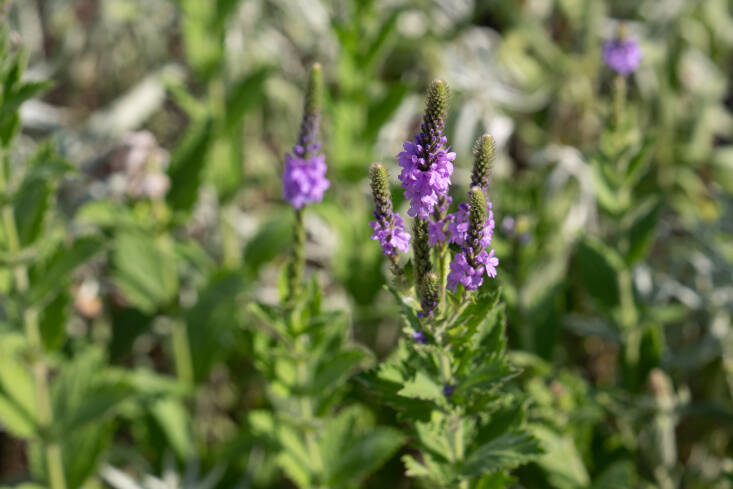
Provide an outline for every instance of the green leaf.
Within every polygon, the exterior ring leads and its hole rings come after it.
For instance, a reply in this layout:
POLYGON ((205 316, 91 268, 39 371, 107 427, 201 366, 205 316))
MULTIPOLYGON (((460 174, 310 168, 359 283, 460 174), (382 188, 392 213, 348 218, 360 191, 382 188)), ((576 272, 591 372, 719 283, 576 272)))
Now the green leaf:
POLYGON ((225 362, 228 354, 236 345, 236 334, 239 326, 237 319, 240 305, 238 301, 239 294, 243 291, 244 283, 240 273, 236 272, 219 271, 213 275, 205 286, 199 293, 199 299, 194 307, 185 312, 186 324, 196 379, 203 380, 208 376, 213 365, 225 362))
POLYGON ((98 239, 91 237, 85 237, 75 240, 71 247, 59 249, 50 259, 47 263, 34 267, 31 272, 32 277, 29 295, 32 303, 40 303, 50 298, 70 280, 72 272, 79 266, 85 263, 101 250, 102 244, 98 239))
POLYGON ((164 398, 155 402, 151 408, 151 413, 158 424, 166 436, 169 445, 180 459, 186 460, 194 454, 194 447, 193 438, 191 432, 192 425, 191 420, 185 408, 179 400, 172 398, 164 398))
POLYGON ((71 301, 70 295, 64 291, 60 293, 45 307, 41 313, 40 322, 40 328, 44 346, 48 350, 54 350, 60 348, 64 341, 66 334, 66 323, 68 319, 68 311, 71 301))
POLYGON ((264 86, 267 80, 271 70, 268 68, 260 68, 252 73, 234 82, 228 90, 226 97, 226 110, 225 125, 227 130, 230 130, 238 124, 247 112, 253 108, 263 104, 264 86))
POLYGON ((443 396, 442 388, 424 373, 420 370, 414 378, 405 383, 404 387, 397 393, 400 395, 406 397, 427 400, 436 400, 442 398, 443 396))
POLYGON ((645 257, 654 240, 656 225, 660 216, 662 207, 659 201, 653 199, 645 202, 638 207, 631 225, 628 231, 629 246, 625 258, 628 265, 632 265, 639 260, 645 257))
POLYGON ((38 237, 42 229, 44 218, 48 209, 51 192, 50 186, 48 182, 38 178, 25 179, 18 192, 13 205, 15 217, 19 238, 22 246, 27 246, 33 243, 38 237))
POLYGON ((545 452, 536 462, 546 472, 548 482, 558 489, 578 489, 587 487, 591 481, 579 452, 573 440, 570 436, 557 433, 543 426, 535 425, 532 432, 540 439, 545 452))
POLYGON ((247 244, 244 251, 244 259, 245 265, 251 276, 256 276, 261 266, 271 261, 276 257, 281 255, 289 248, 292 241, 293 225, 294 220, 291 208, 277 213, 261 224, 256 234, 247 244))
POLYGON ((133 230, 124 230, 119 232, 115 239, 114 248, 114 281, 129 302, 142 311, 152 313, 159 307, 166 305, 174 299, 178 286, 178 282, 175 257, 169 243, 156 240, 148 234, 133 230))
POLYGON ((634 463, 630 461, 620 461, 614 463, 603 471, 599 476, 595 478, 590 489, 612 489, 638 487, 637 475, 634 467, 634 463))
POLYGON ((367 350, 354 348, 340 351, 334 354, 329 354, 319 363, 309 389, 312 393, 321 393, 325 391, 334 389, 342 385, 351 374, 358 369, 364 367, 366 362, 370 359, 371 355, 367 350))
MULTIPOLYGON (((15 417, 21 417, 30 422, 36 419, 36 414, 34 387, 34 382, 27 364, 22 361, 27 344, 24 337, 18 334, 5 334, 0 336, 0 393, 6 400, 4 409, 7 415, 12 410, 15 417)), ((17 424, 16 428, 26 428, 17 424)))
POLYGON ((616 307, 620 300, 620 292, 618 274, 624 267, 623 261, 616 251, 608 247, 596 238, 586 237, 580 240, 576 248, 573 265, 575 271, 580 277, 585 289, 599 304, 609 309, 616 307))
POLYGON ((511 469, 529 462, 537 458, 542 452, 538 440, 529 434, 524 432, 510 432, 478 447, 470 453, 461 471, 462 475, 466 477, 478 477, 483 474, 491 474, 500 470, 511 469))
POLYGON ((203 170, 206 164, 208 152, 213 139, 213 122, 209 117, 201 121, 195 122, 188 130, 182 141, 176 148, 171 159, 169 174, 171 182, 170 190, 167 196, 167 200, 171 207, 176 210, 189 211, 196 201, 201 183, 203 170))
POLYGON ((405 437, 395 429, 383 427, 372 428, 369 432, 350 440, 348 445, 344 446, 340 455, 335 461, 335 465, 329 469, 330 474, 329 481, 330 487, 348 487, 357 483, 383 465, 400 447, 405 442, 405 437))

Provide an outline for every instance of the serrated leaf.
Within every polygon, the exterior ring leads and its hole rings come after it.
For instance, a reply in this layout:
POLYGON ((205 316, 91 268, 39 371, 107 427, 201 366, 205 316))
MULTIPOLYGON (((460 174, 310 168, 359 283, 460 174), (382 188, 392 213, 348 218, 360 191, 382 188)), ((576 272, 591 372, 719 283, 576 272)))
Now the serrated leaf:
POLYGON ((414 378, 405 383, 404 387, 397 393, 400 395, 406 397, 427 400, 436 400, 443 397, 442 387, 437 384, 424 373, 421 371, 416 374, 414 378))
POLYGON ((587 487, 591 481, 587 470, 572 438, 567 435, 557 433, 543 426, 532 426, 532 432, 540 439, 545 452, 536 462, 546 472, 548 482, 559 489, 578 489, 587 487))
POLYGON ((514 432, 505 434, 480 446, 471 452, 461 470, 462 475, 468 477, 478 477, 483 474, 491 474, 500 470, 511 469, 532 461, 542 454, 538 440, 528 433, 524 432, 514 432))

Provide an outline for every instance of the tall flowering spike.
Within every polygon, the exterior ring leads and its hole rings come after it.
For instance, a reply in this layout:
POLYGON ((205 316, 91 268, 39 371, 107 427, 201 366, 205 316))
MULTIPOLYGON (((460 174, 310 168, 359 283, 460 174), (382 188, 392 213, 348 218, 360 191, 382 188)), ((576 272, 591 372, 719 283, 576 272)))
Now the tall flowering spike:
POLYGON ((494 139, 488 134, 484 134, 483 136, 479 137, 474 145, 473 153, 475 157, 471 178, 471 185, 480 188, 485 191, 488 187, 491 168, 494 157, 495 151, 494 139))
POLYGON ((392 257, 396 255, 397 251, 408 252, 409 248, 410 235, 405 229, 403 220, 400 215, 394 212, 389 187, 387 170, 381 163, 374 163, 369 170, 370 184, 375 204, 374 214, 375 220, 369 223, 374 232, 371 237, 372 240, 378 240, 383 250, 384 255, 392 257))
POLYGON ((606 65, 620 75, 625 77, 634 72, 638 67, 642 58, 642 52, 638 42, 635 39, 628 37, 625 25, 623 23, 619 26, 617 38, 605 41, 603 48, 603 55, 606 65))
POLYGON ((437 274, 431 271, 423 277, 419 287, 420 289, 421 305, 422 311, 418 314, 422 317, 425 317, 433 315, 439 304, 440 295, 439 280, 437 274))
POLYGON ((484 229, 484 225, 488 217, 488 213, 485 194, 481 188, 477 187, 473 187, 469 192, 469 208, 468 244, 475 251, 480 247, 484 229))
POLYGON ((430 259, 430 254, 431 250, 428 241, 428 224, 426 220, 420 219, 415 219, 413 229, 413 245, 414 267, 417 291, 420 293, 423 281, 427 274, 431 271, 432 267, 430 259))
POLYGON ((329 188, 330 183, 326 176, 327 167, 324 156, 321 152, 321 144, 319 136, 319 126, 323 87, 323 81, 322 70, 320 64, 314 64, 310 70, 304 105, 303 117, 297 144, 293 148, 292 153, 286 154, 285 166, 283 176, 283 198, 287 201, 296 209, 301 209, 304 205, 321 201, 325 190, 329 188))
POLYGON ((494 249, 487 253, 486 249, 491 238, 487 239, 486 234, 493 232, 493 221, 484 192, 478 187, 473 187, 469 193, 467 228, 461 251, 455 255, 450 265, 451 270, 448 276, 448 287, 455 292, 460 283, 468 290, 476 290, 483 282, 484 273, 495 278, 499 259, 494 256, 494 249), (490 227, 486 223, 492 223, 490 227))
POLYGON ((403 145, 404 151, 398 155, 399 163, 402 168, 399 178, 405 191, 405 196, 410 202, 409 216, 427 220, 440 198, 447 195, 456 154, 448 151, 447 139, 443 134, 446 119, 449 89, 443 80, 436 80, 431 85, 428 91, 425 111, 420 133, 416 135, 413 142, 407 142, 403 145))

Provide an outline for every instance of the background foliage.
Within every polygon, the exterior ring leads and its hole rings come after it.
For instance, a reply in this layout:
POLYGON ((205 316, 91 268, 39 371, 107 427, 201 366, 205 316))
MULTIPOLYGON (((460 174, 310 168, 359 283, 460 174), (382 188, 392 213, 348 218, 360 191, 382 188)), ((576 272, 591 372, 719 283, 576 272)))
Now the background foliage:
MULTIPOLYGON (((418 126, 424 90, 433 77, 444 78, 453 89, 447 136, 457 154, 455 182, 469 182, 472 141, 487 131, 498 145, 490 193, 498 223, 494 243, 501 263, 497 280, 505 307, 508 358, 520 372, 505 388, 529 399, 516 416, 540 442, 545 454, 512 473, 516 487, 565 489, 617 487, 719 489, 733 486, 733 267, 733 172, 732 5, 725 0, 496 0, 492 1, 312 0, 36 0, 5 4, 0 79, 1 213, 0 252, 0 485, 33 487, 53 484, 56 459, 66 487, 307 487, 316 480, 325 487, 420 487, 406 475, 401 459, 414 457, 404 419, 371 399, 358 375, 396 351, 401 327, 399 306, 384 288, 388 272, 378 245, 368 239, 371 205, 366 178, 369 163, 381 160, 396 174, 396 153, 418 126), (308 275, 321 284, 305 314, 288 328, 319 324, 328 349, 313 345, 312 386, 287 381, 304 357, 281 342, 266 306, 278 301, 280 272, 289 248, 294 217, 279 195, 283 155, 295 141, 307 68, 314 60, 323 64, 326 86, 323 132, 332 189, 306 216, 308 275), (628 81, 626 103, 618 108, 614 75, 602 64, 601 43, 615 34, 619 18, 643 48, 642 66, 628 81), (332 432, 319 447, 321 470, 310 473, 286 427, 272 421, 300 397, 314 403, 294 424, 325 417, 332 432), (283 472, 282 444, 296 460, 283 472), (335 372, 317 363, 338 361, 335 372), (352 461, 372 458, 371 468, 352 461)), ((399 188, 394 187, 397 208, 405 209, 399 188)))

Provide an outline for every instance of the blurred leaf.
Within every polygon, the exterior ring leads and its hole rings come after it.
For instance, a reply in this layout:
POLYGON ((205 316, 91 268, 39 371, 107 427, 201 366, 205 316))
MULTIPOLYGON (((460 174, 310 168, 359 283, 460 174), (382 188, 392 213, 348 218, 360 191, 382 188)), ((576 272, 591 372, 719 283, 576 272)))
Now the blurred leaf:
POLYGON ((35 434, 35 423, 36 411, 35 406, 34 383, 27 365, 20 363, 21 355, 26 343, 22 336, 15 334, 0 335, 0 424, 15 436, 26 439, 35 434))
POLYGON ((182 141, 176 148, 171 158, 169 173, 171 187, 166 199, 173 209, 178 210, 189 211, 196 201, 202 178, 202 172, 206 164, 208 151, 213 139, 213 122, 209 117, 193 123, 186 133, 182 141))
POLYGON ((542 453, 539 443, 534 437, 527 433, 517 432, 513 433, 508 432, 493 440, 478 447, 469 454, 461 471, 462 475, 469 477, 478 477, 482 474, 490 474, 502 469, 510 469, 533 460, 542 453))
POLYGON ((72 272, 91 258, 102 249, 102 243, 94 237, 85 237, 77 239, 69 248, 60 248, 50 259, 47 263, 35 266, 31 272, 31 288, 29 294, 32 303, 38 303, 46 300, 56 291, 63 287, 71 278, 72 272))
POLYGON ((213 365, 226 362, 228 352, 236 346, 236 338, 234 334, 238 331, 236 318, 240 305, 237 297, 244 287, 243 278, 238 272, 230 272, 222 271, 214 274, 199 294, 199 299, 193 308, 185 312, 187 329, 196 379, 203 380, 209 375, 210 370, 213 365))
POLYGON ((49 205, 49 201, 51 193, 50 185, 44 180, 37 178, 33 178, 24 180, 17 194, 14 204, 14 211, 17 228, 21 246, 27 246, 35 241, 38 237, 41 231, 45 215, 49 205))
POLYGON ((585 488, 590 484, 590 478, 580 455, 573 440, 567 435, 561 435, 543 426, 533 426, 533 432, 540 440, 545 453, 537 460, 537 464, 546 472, 547 481, 558 489, 568 489, 585 488))
POLYGON ((405 441, 404 436, 395 429, 383 427, 376 427, 358 437, 351 439, 336 459, 332 461, 333 465, 329 467, 329 486, 334 487, 348 487, 354 485, 384 464, 400 447, 405 441))
POLYGON ((184 407, 179 400, 171 398, 164 398, 155 402, 151 408, 151 413, 165 434, 169 444, 179 458, 186 461, 194 452, 194 446, 191 431, 192 426, 190 418, 184 407))
POLYGON ((345 349, 334 354, 329 354, 319 363, 310 386, 308 390, 314 394, 335 388, 341 385, 355 370, 364 365, 366 361, 370 359, 370 353, 365 349, 354 349, 345 349))
POLYGON ((40 327, 42 337, 44 345, 47 350, 54 350, 60 348, 63 344, 66 334, 66 325, 68 318, 68 310, 72 299, 68 293, 62 292, 55 297, 41 312, 40 327))
POLYGON ((261 68, 256 70, 252 73, 234 82, 227 92, 226 99, 226 114, 225 121, 226 129, 230 130, 241 121, 245 114, 254 107, 263 105, 264 90, 264 86, 270 74, 270 68, 261 68))
POLYGON ((114 281, 129 302, 142 311, 149 313, 155 311, 157 307, 165 306, 173 300, 178 288, 178 282, 175 258, 172 249, 149 235, 140 231, 130 230, 119 231, 115 239, 113 260, 115 265, 114 276, 114 281))
POLYGON ((262 265, 271 261, 276 257, 282 255, 289 246, 292 240, 293 213, 289 209, 280 211, 269 219, 261 224, 256 234, 247 244, 244 251, 244 263, 251 276, 256 276, 259 269, 262 265))
POLYGON ((626 256, 626 263, 632 265, 639 260, 645 257, 654 240, 656 225, 660 215, 662 207, 660 202, 656 200, 648 200, 639 206, 635 212, 633 221, 628 232, 629 246, 626 256))
POLYGON ((573 263, 575 272, 579 275, 586 290, 599 304, 609 309, 613 308, 619 304, 620 295, 618 276, 619 271, 623 269, 623 261, 616 251, 610 248, 596 238, 590 237, 585 237, 578 242, 573 263))

